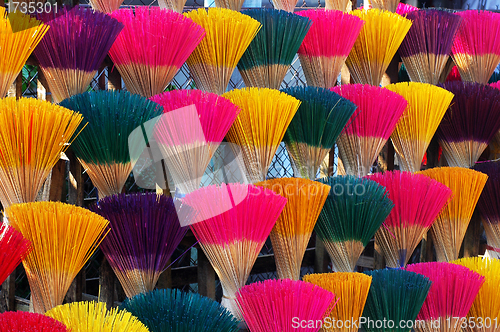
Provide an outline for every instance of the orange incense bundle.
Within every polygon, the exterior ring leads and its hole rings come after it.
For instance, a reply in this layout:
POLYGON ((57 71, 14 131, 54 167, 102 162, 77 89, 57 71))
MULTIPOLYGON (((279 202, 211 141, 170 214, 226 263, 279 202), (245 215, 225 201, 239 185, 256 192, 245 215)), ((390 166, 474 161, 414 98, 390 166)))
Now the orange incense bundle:
POLYGON ((285 279, 299 280, 300 276, 300 271, 303 257, 316 222, 330 191, 330 186, 317 182, 306 179, 292 178, 279 178, 255 184, 267 188, 284 197, 287 198, 287 203, 270 235, 275 256, 278 278, 285 279))

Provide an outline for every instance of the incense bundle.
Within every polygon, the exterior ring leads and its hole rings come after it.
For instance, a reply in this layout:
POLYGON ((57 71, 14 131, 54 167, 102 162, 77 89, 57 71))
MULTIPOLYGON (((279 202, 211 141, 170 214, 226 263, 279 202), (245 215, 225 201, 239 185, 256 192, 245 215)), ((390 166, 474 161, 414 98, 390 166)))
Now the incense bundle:
POLYGON ((181 14, 183 13, 184 7, 187 1, 188 0, 158 0, 158 4, 161 9, 166 9, 174 11, 181 14))
POLYGON ((404 16, 410 12, 419 10, 418 7, 413 6, 408 4, 402 3, 400 2, 397 6, 396 13, 402 16, 404 16))
POLYGON ((352 323, 358 321, 362 314, 370 288, 372 277, 361 273, 344 273, 340 272, 338 273, 311 274, 303 277, 303 281, 311 283, 320 287, 336 295, 339 299, 333 309, 330 313, 329 317, 324 319, 325 322, 321 331, 326 332, 358 332, 358 326, 352 323), (342 322, 339 329, 338 322, 342 322))
POLYGON ((493 257, 500 257, 500 161, 496 161, 494 162, 485 162, 477 163, 474 167, 475 170, 486 174, 488 178, 477 204, 477 206, 485 232, 487 241, 487 248, 493 257))
POLYGON ((484 277, 470 269, 459 265, 447 263, 433 262, 408 265, 405 270, 420 274, 428 278, 432 281, 432 285, 416 320, 423 321, 415 326, 415 330, 419 332, 436 331, 445 331, 454 332, 463 330, 461 324, 465 319, 479 291, 485 280, 484 277))
POLYGON ((73 332, 149 332, 148 328, 134 316, 125 310, 115 308, 108 310, 105 302, 74 302, 67 304, 57 306, 46 313, 46 315, 63 323, 73 332))
POLYGON ((437 260, 442 262, 456 260, 466 231, 476 205, 487 180, 488 176, 480 172, 468 169, 456 167, 442 167, 425 170, 420 173, 440 182, 450 188, 453 193, 453 197, 445 208, 440 213, 431 228, 431 232, 435 245, 437 260))
MULTIPOLYGON (((453 65, 450 70, 449 70, 447 75, 446 75, 441 75, 440 82, 461 81, 462 81, 458 67, 454 65, 453 61, 452 60, 453 65), (443 80, 443 76, 446 78, 444 79, 443 80)), ((446 68, 444 72, 443 70, 443 73, 446 73, 446 68)))
POLYGON ((148 328, 150 332, 162 332, 166 331, 175 332, 191 332, 195 331, 218 332, 239 332, 238 321, 223 307, 218 303, 208 298, 195 293, 188 293, 173 289, 159 289, 145 294, 140 294, 132 298, 128 298, 122 303, 121 308, 135 315, 148 328))
POLYGON ((435 85, 439 83, 439 78, 447 63, 456 31, 458 30, 461 20, 460 16, 454 14, 443 10, 430 10, 420 10, 409 12, 405 17, 413 22, 413 23, 399 49, 399 53, 412 81, 433 84, 435 85))
POLYGON ((348 84, 332 88, 333 91, 357 105, 358 107, 348 124, 339 137, 337 141, 337 145, 339 150, 339 156, 342 161, 347 174, 358 176, 364 176, 371 172, 371 167, 396 126, 401 116, 406 110, 408 103, 403 97, 394 92, 378 87, 368 85, 354 84, 348 84))
POLYGON ((462 17, 463 19, 452 46, 452 57, 460 73, 462 80, 487 84, 489 80, 500 61, 500 13, 496 13, 491 11, 477 10, 458 11, 456 14, 462 17))
POLYGON ((25 63, 35 48, 39 43, 50 27, 33 18, 18 11, 8 14, 3 6, 0 9, 0 33, 2 37, 0 39, 0 49, 2 49, 2 56, 0 60, 0 98, 6 97, 9 89, 22 69, 25 63))
POLYGON ((318 236, 325 245, 332 261, 332 269, 336 272, 352 272, 359 258, 365 247, 390 213, 394 205, 391 200, 387 197, 386 188, 370 180, 347 175, 326 178, 318 180, 332 187, 320 214, 316 226, 316 231, 318 236))
POLYGON ((141 124, 162 114, 162 109, 157 104, 138 95, 134 95, 126 91, 109 90, 105 91, 88 92, 74 96, 60 103, 60 105, 82 114, 87 123, 85 128, 80 126, 81 133, 73 143, 72 148, 79 161, 84 167, 92 182, 97 187, 100 197, 109 196, 121 193, 124 185, 134 166, 135 162, 131 162, 129 150, 129 135, 141 124))
POLYGON ((18 311, 16 312, 8 311, 0 314, 0 331, 11 332, 24 332, 28 331, 33 332, 69 332, 69 329, 65 325, 54 319, 41 314, 18 311))
POLYGON ((122 195, 103 198, 89 209, 100 215, 109 221, 109 232, 102 242, 100 247, 120 282, 128 298, 132 297, 140 293, 145 293, 154 289, 160 275, 167 265, 170 258, 188 230, 188 227, 182 227, 191 217, 189 213, 177 213, 176 207, 172 198, 167 196, 154 193, 122 195))
POLYGON ((12 227, 5 223, 1 223, 0 226, 0 284, 2 284, 5 280, 21 262, 31 250, 31 243, 23 237, 21 233, 20 233, 12 227))
POLYGON ((250 331, 255 332, 290 332, 299 330, 302 332, 312 332, 318 331, 321 326, 317 326, 317 322, 322 320, 322 318, 328 315, 335 304, 335 295, 330 292, 312 284, 301 281, 286 280, 266 280, 262 282, 258 282, 245 286, 238 292, 237 297, 238 305, 243 314, 250 331), (313 327, 308 326, 309 322, 314 322, 313 327))
POLYGON ((439 143, 443 150, 443 153, 449 166, 464 167, 469 168, 473 166, 479 158, 500 128, 500 90, 494 88, 487 85, 483 85, 478 83, 464 82, 448 82, 441 86, 455 95, 453 101, 442 120, 437 131, 437 136, 439 143))
POLYGON ((199 188, 204 173, 214 154, 241 110, 227 99, 214 94, 196 90, 175 90, 152 97, 151 99, 161 105, 165 114, 157 123, 155 129, 155 137, 164 161, 175 185, 182 193, 189 193, 199 188))
POLYGON ((256 20, 249 16, 229 9, 219 8, 201 8, 189 12, 184 15, 203 27, 206 32, 206 36, 196 48, 186 61, 197 88, 204 91, 215 93, 219 95, 223 94, 226 90, 233 72, 245 51, 259 31, 261 24, 256 20))
POLYGON ((111 17, 101 12, 95 12, 89 8, 78 6, 70 10, 63 9, 62 13, 58 13, 56 18, 50 20, 46 23, 50 28, 35 50, 34 53, 39 62, 42 71, 45 77, 54 102, 59 102, 74 95, 82 93, 87 90, 98 69, 99 69, 112 45, 123 28, 123 24, 111 17))
POLYGON ((498 301, 500 294, 500 290, 498 286, 500 283, 500 261, 497 259, 474 257, 470 257, 454 261, 452 263, 464 266, 484 276, 484 282, 477 295, 467 316, 467 321, 471 323, 467 325, 466 331, 483 332, 494 331, 498 329, 498 322, 500 319, 500 304, 498 301))
POLYGON ((387 332, 391 331, 404 332, 408 332, 412 330, 412 326, 407 326, 409 321, 414 321, 420 311, 432 284, 432 281, 423 275, 399 269, 384 269, 364 272, 368 275, 372 276, 372 280, 363 315, 368 323, 363 326, 365 331, 370 332, 387 332), (375 325, 377 322, 384 323, 375 325))
POLYGON ((235 299, 236 292, 245 285, 254 264, 269 234, 285 205, 287 200, 269 190, 260 188, 253 185, 233 184, 227 185, 223 183, 219 186, 210 186, 201 188, 185 197, 182 202, 193 209, 198 215, 190 227, 219 277, 223 291, 222 305, 229 309, 236 318, 241 319, 241 314, 236 306, 235 299))
POLYGON ((205 32, 203 28, 191 20, 178 13, 168 10, 163 10, 156 7, 138 6, 134 9, 121 9, 112 13, 111 16, 123 23, 125 27, 109 51, 109 55, 122 77, 128 92, 148 97, 164 92, 166 88, 189 56, 205 36, 205 32))
POLYGON ((412 24, 411 21, 397 14, 388 11, 376 9, 369 10, 355 10, 350 13, 366 21, 354 45, 346 60, 346 64, 349 70, 354 83, 368 84, 379 86, 385 72, 410 28, 412 24))
POLYGON ((312 87, 295 87, 282 90, 284 92, 300 100, 301 102, 300 107, 289 125, 284 137, 287 151, 296 170, 297 177, 307 178, 312 180, 316 179, 320 165, 334 146, 337 138, 349 120, 356 108, 355 104, 331 91, 322 88, 312 87))
POLYGON ((496 81, 498 82, 491 83, 489 84, 490 86, 500 90, 500 81, 496 81))
POLYGON ((390 84, 386 88, 403 96, 408 102, 408 107, 401 118, 391 136, 391 139, 398 157, 400 167, 402 171, 416 172, 420 170, 422 160, 430 142, 449 106, 454 96, 452 93, 446 90, 429 84, 411 82, 405 83, 390 84))
POLYGON ((12 205, 5 210, 10 224, 32 243, 33 250, 24 258, 23 263, 29 281, 34 311, 38 313, 43 313, 62 303, 67 291, 73 280, 98 247, 104 236, 108 221, 98 215, 80 207, 59 202, 38 202, 12 205))
POLYGON ((261 23, 262 27, 250 44, 241 58, 238 64, 238 68, 246 87, 257 87, 264 88, 279 89, 291 65, 298 50, 312 23, 308 18, 279 10, 259 8, 244 10, 242 13, 253 18, 261 23))
POLYGON ((124 0, 89 0, 89 3, 94 10, 97 11, 109 14, 119 9, 122 4, 123 4, 124 0))
POLYGON ((352 4, 349 0, 325 0, 325 10, 336 10, 344 12, 347 12, 351 10, 352 4))
POLYGON ((287 199, 287 203, 276 223, 270 235, 275 257, 278 278, 285 279, 299 280, 302 262, 305 252, 318 217, 329 194, 330 187, 322 183, 312 181, 307 179, 291 178, 280 178, 257 183, 257 185, 271 190, 287 199))
POLYGON ((34 201, 44 182, 59 159, 61 153, 66 150, 82 119, 81 115, 60 106, 44 101, 31 98, 5 98, 0 100, 0 152, 0 201, 4 209, 12 204, 34 201))
POLYGON ((452 194, 452 190, 437 181, 420 174, 414 174, 407 172, 393 171, 395 172, 376 173, 368 178, 387 188, 389 198, 393 201, 394 207, 384 223, 383 227, 380 227, 375 236, 375 240, 385 258, 386 265, 393 268, 405 266, 415 249, 449 200, 452 194))
POLYGON ((363 20, 353 15, 333 10, 307 10, 299 12, 298 15, 309 18, 313 23, 298 51, 298 55, 302 66, 307 83, 310 86, 322 87, 328 89, 336 85, 337 79, 349 53, 353 47, 365 23, 363 20))
POLYGON ((237 144, 241 150, 241 154, 235 151, 235 155, 238 155, 244 167, 244 172, 249 182, 253 183, 265 180, 268 170, 276 151, 282 140, 288 127, 300 105, 299 100, 280 91, 264 88, 245 88, 227 92, 223 96, 242 109, 226 136, 226 140, 231 143, 237 144))

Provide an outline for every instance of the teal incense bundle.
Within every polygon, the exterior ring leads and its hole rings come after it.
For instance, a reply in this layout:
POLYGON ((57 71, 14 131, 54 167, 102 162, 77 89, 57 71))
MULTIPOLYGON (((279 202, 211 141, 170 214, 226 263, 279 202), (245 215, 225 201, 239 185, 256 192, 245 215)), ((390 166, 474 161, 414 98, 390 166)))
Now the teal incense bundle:
POLYGON ((284 11, 280 10, 259 8, 260 9, 249 9, 241 12, 253 18, 261 23, 262 27, 250 44, 241 58, 238 64, 238 69, 246 86, 264 88, 279 89, 283 80, 291 65, 299 48, 311 25, 312 21, 307 18, 284 11))

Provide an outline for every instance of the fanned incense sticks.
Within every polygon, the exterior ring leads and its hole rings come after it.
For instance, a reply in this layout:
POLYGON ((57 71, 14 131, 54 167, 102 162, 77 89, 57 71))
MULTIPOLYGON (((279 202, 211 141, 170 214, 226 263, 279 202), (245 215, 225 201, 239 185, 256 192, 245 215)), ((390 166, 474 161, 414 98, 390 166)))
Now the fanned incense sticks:
POLYGON ((0 200, 4 209, 13 203, 33 202, 51 170, 60 158, 60 154, 66 150, 82 119, 81 115, 65 108, 48 102, 31 98, 21 98, 17 100, 13 98, 5 98, 0 100, 0 152, 0 200))
POLYGON ((404 16, 409 13, 413 11, 419 10, 418 7, 413 6, 408 4, 402 3, 400 2, 397 7, 396 12, 398 14, 402 16, 404 16))
POLYGON ((346 64, 349 70, 354 83, 368 84, 379 86, 382 80, 384 74, 400 45, 412 25, 411 21, 397 14, 383 10, 375 9, 368 10, 355 10, 350 13, 366 21, 354 45, 346 60, 346 64))
POLYGON ((455 34, 460 25, 461 19, 458 15, 442 10, 429 9, 409 12, 405 17, 413 22, 413 23, 399 49, 399 53, 412 81, 433 84, 435 85, 439 83, 440 76, 444 69, 448 60, 455 34))
POLYGON ((221 281, 223 292, 222 304, 232 312, 237 318, 241 319, 241 314, 236 306, 235 301, 236 292, 246 283, 254 263, 286 203, 286 199, 267 189, 259 188, 253 185, 233 184, 222 184, 218 186, 210 186, 202 188, 188 195, 183 199, 183 203, 193 208, 197 216, 191 227, 193 232, 219 277, 221 281))
POLYGON ((124 0, 89 0, 89 2, 91 6, 95 11, 99 11, 108 14, 119 9, 122 4, 123 4, 124 0))
POLYGON ((491 11, 477 10, 458 11, 456 14, 462 17, 463 19, 454 41, 452 48, 452 57, 457 66, 461 76, 462 80, 487 84, 495 69, 500 62, 500 13, 496 13, 491 11))
POLYGON ((359 258, 365 247, 390 213, 394 205, 387 195, 385 188, 373 181, 348 175, 325 178, 318 181, 329 185, 331 189, 317 222, 316 229, 317 234, 326 247, 332 261, 332 269, 336 272, 352 272, 359 258))
POLYGON ((344 12, 346 12, 351 9, 350 1, 348 0, 325 0, 325 10, 336 10, 344 12), (349 9, 348 7, 349 5, 349 9))
POLYGON ((438 216, 431 228, 431 233, 435 245, 437 260, 443 262, 458 259, 459 251, 464 237, 475 207, 487 180, 488 176, 480 172, 468 169, 456 167, 443 167, 425 170, 420 173, 440 182, 450 188, 453 193, 453 197, 448 204, 438 216))
POLYGON ((255 19, 261 23, 262 27, 250 44, 241 58, 238 64, 238 68, 246 87, 257 87, 264 88, 279 89, 284 78, 287 73, 298 50, 312 23, 308 18, 279 10, 259 8, 260 9, 249 9, 241 12, 255 19))
POLYGON ((292 178, 280 178, 257 183, 257 185, 267 188, 284 197, 287 198, 287 203, 276 223, 270 235, 275 257, 278 278, 285 279, 299 280, 302 262, 305 252, 318 217, 329 194, 330 188, 328 185, 306 179, 292 178))
POLYGON ((132 297, 140 293, 145 293, 154 289, 160 275, 166 267, 171 256, 188 230, 188 227, 183 227, 191 217, 188 212, 179 214, 184 219, 180 220, 172 198, 167 196, 153 193, 127 195, 123 194, 102 199, 95 205, 91 207, 92 211, 102 216, 110 222, 108 235, 104 239, 100 247, 119 280, 128 298, 132 297))
POLYGON ((151 97, 152 100, 163 106, 164 116, 156 123, 155 136, 166 165, 174 183, 179 190, 184 193, 189 193, 199 188, 202 177, 215 152, 241 110, 227 99, 214 94, 196 90, 176 90, 151 97), (195 110, 191 105, 195 105, 195 110), (187 106, 191 107, 181 109, 187 106))
POLYGON ((407 172, 394 171, 374 174, 368 178, 387 188, 389 198, 393 201, 394 207, 382 226, 375 235, 375 240, 382 252, 388 267, 404 267, 407 263, 413 252, 451 197, 452 193, 451 189, 437 181, 420 174, 414 174, 407 172))
POLYGON ((24 332, 28 331, 33 332, 68 332, 70 331, 65 325, 54 319, 41 314, 18 311, 16 312, 8 311, 0 314, 0 331, 11 332, 24 332))
POLYGON ((479 158, 500 128, 500 91, 490 86, 477 83, 465 82, 448 82, 441 86, 455 95, 451 104, 440 124, 437 131, 437 136, 439 143, 443 149, 443 153, 449 166, 464 167, 469 168, 473 166, 479 158))
POLYGON ((196 48, 186 62, 193 77, 197 89, 203 90, 221 95, 225 92, 233 72, 245 51, 258 32, 261 27, 260 23, 251 17, 229 9, 219 8, 201 8, 184 14, 205 29, 207 35, 196 48))
POLYGON ((50 28, 34 52, 40 64, 41 69, 47 81, 48 87, 55 102, 59 102, 74 95, 79 94, 87 90, 92 80, 118 35, 123 28, 123 24, 103 13, 95 12, 89 8, 77 6, 70 10, 64 9, 62 14, 58 13, 57 17, 47 22, 50 28))
POLYGON ((23 237, 21 233, 20 233, 12 227, 5 223, 1 223, 0 226, 0 284, 2 284, 5 280, 14 270, 31 250, 31 243, 23 237))
POLYGON ((310 274, 303 277, 303 281, 314 284, 336 295, 339 299, 328 317, 324 319, 324 323, 321 331, 326 332, 357 332, 359 325, 350 323, 359 321, 363 311, 370 287, 372 278, 362 273, 344 273, 340 272, 338 273, 310 274), (340 323, 342 326, 339 328, 340 323))
POLYGON ((92 182, 97 188, 100 197, 108 196, 121 193, 124 185, 135 163, 130 160, 128 139, 131 132, 143 123, 162 114, 162 109, 157 104, 138 95, 133 95, 129 92, 108 90, 84 93, 63 101, 60 105, 82 114, 87 123, 84 129, 82 124, 79 129, 83 130, 73 143, 72 148, 77 158, 85 168, 92 182))
POLYGON ((367 271, 366 274, 372 277, 372 282, 363 315, 369 323, 363 325, 365 331, 370 332, 409 332, 413 329, 409 321, 413 322, 416 318, 424 302, 432 284, 431 280, 422 275, 400 269, 382 269, 384 270, 367 271), (377 321, 387 323, 375 325, 377 321), (392 326, 388 321, 393 321, 392 326))
POLYGON ((239 332, 238 321, 223 307, 218 303, 213 300, 194 293, 189 293, 174 289, 159 289, 148 293, 138 295, 132 298, 128 298, 122 303, 121 307, 134 315, 148 328, 150 332, 162 332, 166 331, 177 332, 191 332, 195 331, 218 332, 239 332))
POLYGON ((385 10, 394 13, 396 13, 400 3, 400 0, 369 0, 370 5, 371 5, 370 9, 374 9, 385 10))
POLYGON ((467 331, 482 332, 495 331, 498 327, 498 322, 500 319, 500 303, 498 299, 500 296, 500 289, 498 286, 500 283, 500 260, 494 259, 474 257, 460 259, 452 263, 464 266, 484 276, 484 283, 480 289, 468 313, 467 318, 467 331))
POLYGON ((265 88, 245 88, 231 91, 223 95, 236 105, 241 108, 241 112, 228 132, 226 136, 227 141, 238 145, 241 149, 241 155, 235 152, 244 168, 244 172, 249 182, 253 183, 265 180, 267 175, 269 166, 285 134, 286 130, 300 106, 299 100, 282 92, 265 88))
POLYGON ((355 104, 331 91, 322 88, 312 87, 294 87, 281 90, 301 101, 300 107, 289 125, 284 137, 284 141, 291 160, 296 171, 296 176, 315 180, 321 164, 334 145, 337 138, 349 120, 356 108, 355 104))
POLYGON ((328 89, 335 86, 342 67, 357 38, 365 23, 363 20, 357 17, 340 11, 330 10, 307 10, 299 12, 298 15, 308 17, 313 23, 298 51, 298 55, 306 78, 307 84, 310 86, 322 87, 328 89))
POLYGON ((158 0, 158 4, 161 9, 168 9, 174 11, 178 13, 183 13, 183 10, 187 0, 158 0))
POLYGON ((121 9, 112 13, 111 16, 123 23, 125 27, 109 51, 109 55, 122 77, 128 92, 148 97, 164 92, 179 69, 204 37, 205 33, 203 28, 191 20, 178 13, 168 10, 163 10, 156 7, 138 6, 134 9, 121 9))
POLYGON ((73 332, 149 332, 148 328, 134 316, 125 310, 121 310, 117 308, 109 310, 106 307, 106 303, 102 302, 76 302, 57 306, 45 314, 63 323, 73 332))
POLYGON ((335 86, 332 90, 357 105, 358 107, 348 124, 339 137, 337 141, 337 145, 339 150, 339 156, 342 161, 347 174, 358 176, 364 176, 370 173, 372 166, 381 150, 386 143, 403 113, 407 107, 408 103, 404 98, 396 93, 383 88, 358 84, 350 85, 335 86))
POLYGON ((49 28, 48 26, 33 18, 18 11, 8 14, 3 6, 0 9, 0 49, 2 49, 2 56, 0 60, 0 98, 5 97, 10 87, 22 69, 25 63, 35 48, 43 38, 49 28))
POLYGON ((298 1, 299 0, 272 0, 273 7, 278 10, 283 10, 292 13, 294 13, 296 5, 297 5, 298 1))
POLYGON ((477 204, 477 207, 481 217, 485 232, 487 241, 487 248, 491 254, 491 256, 500 257, 500 161, 496 161, 492 162, 485 162, 477 163, 474 167, 474 169, 488 175, 488 179, 482 192, 477 204))
POLYGON ((398 123, 391 137, 393 143, 398 157, 400 167, 402 171, 416 172, 420 170, 422 160, 429 144, 436 131, 454 96, 453 93, 441 88, 428 84, 411 82, 405 83, 390 84, 386 88, 403 96, 408 102, 408 107, 398 123))
POLYGON ((423 321, 415 326, 415 330, 419 332, 445 331, 454 332, 462 330, 462 322, 464 321, 485 279, 484 277, 468 268, 458 265, 447 263, 435 262, 408 265, 405 270, 420 274, 428 278, 432 281, 432 285, 416 320, 423 321))
POLYGON ((290 332, 299 330, 302 332, 317 332, 321 326, 316 324, 328 315, 335 304, 335 295, 330 292, 312 284, 300 281, 287 280, 266 280, 262 282, 257 282, 246 286, 239 291, 237 297, 238 305, 243 313, 246 322, 251 332, 290 332))
POLYGON ((104 218, 83 208, 58 202, 38 202, 34 203, 15 204, 5 210, 10 224, 32 243, 33 251, 28 254, 23 261, 30 286, 34 312, 43 313, 62 303, 67 291, 75 277, 97 248, 105 235, 105 229, 109 223, 104 218))

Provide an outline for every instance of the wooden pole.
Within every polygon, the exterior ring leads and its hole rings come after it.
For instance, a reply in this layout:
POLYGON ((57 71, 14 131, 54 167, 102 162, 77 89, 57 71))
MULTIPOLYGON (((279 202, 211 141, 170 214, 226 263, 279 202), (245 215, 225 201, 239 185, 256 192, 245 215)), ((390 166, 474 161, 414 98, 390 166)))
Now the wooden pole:
POLYGON ((215 271, 209 261, 202 249, 198 245, 197 249, 198 257, 198 264, 197 268, 198 272, 197 274, 198 286, 198 292, 199 294, 210 298, 215 300, 215 271))

